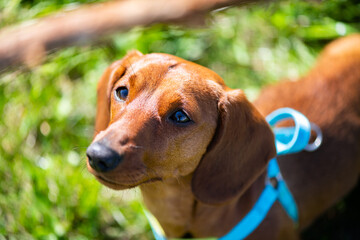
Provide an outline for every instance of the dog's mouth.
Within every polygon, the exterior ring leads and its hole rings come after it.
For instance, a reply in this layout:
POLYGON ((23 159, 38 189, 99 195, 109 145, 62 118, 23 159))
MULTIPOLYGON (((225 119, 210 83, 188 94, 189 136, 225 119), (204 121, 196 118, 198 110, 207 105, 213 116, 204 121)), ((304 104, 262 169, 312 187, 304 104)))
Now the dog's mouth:
POLYGON ((159 177, 151 178, 147 180, 141 181, 137 183, 125 184, 118 183, 107 179, 101 176, 95 175, 95 176, 99 182, 108 187, 115 190, 121 190, 133 188, 143 184, 149 183, 151 182, 162 181, 162 178, 159 177))

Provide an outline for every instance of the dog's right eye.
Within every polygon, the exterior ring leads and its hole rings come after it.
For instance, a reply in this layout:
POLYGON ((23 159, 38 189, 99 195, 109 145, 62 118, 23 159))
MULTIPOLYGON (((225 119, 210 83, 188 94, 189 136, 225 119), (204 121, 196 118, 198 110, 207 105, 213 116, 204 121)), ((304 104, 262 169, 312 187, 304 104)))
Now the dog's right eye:
POLYGON ((128 89, 125 87, 120 87, 116 89, 114 93, 115 97, 118 101, 125 101, 128 95, 128 89))

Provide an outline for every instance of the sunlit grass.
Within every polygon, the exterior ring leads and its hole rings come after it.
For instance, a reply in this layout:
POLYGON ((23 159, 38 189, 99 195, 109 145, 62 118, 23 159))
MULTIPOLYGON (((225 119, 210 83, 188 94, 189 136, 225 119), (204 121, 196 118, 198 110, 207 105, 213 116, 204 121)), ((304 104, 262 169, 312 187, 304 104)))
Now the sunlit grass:
MULTIPOLYGON (((224 11, 211 13, 204 26, 193 28, 158 24, 147 28, 137 27, 125 33, 119 33, 94 45, 68 48, 50 55, 42 65, 30 69, 20 68, 3 72, 0 77, 0 235, 17 239, 56 239, 60 238, 89 239, 149 239, 151 234, 138 200, 140 196, 139 190, 135 191, 115 192, 103 187, 87 172, 85 164, 85 151, 92 138, 95 111, 96 83, 105 67, 113 61, 122 57, 129 49, 138 49, 144 53, 163 52, 173 54, 209 67, 222 76, 230 87, 244 89, 250 98, 254 99, 262 86, 273 83, 281 79, 296 79, 311 67, 321 47, 333 38, 359 30, 360 5, 355 1, 347 1, 345 8, 343 0, 330 0, 326 3, 319 5, 298 1, 285 1, 267 6, 228 9, 224 11), (343 14, 339 14, 336 6, 340 6, 343 14)), ((0 27, 47 15, 64 7, 70 8, 81 2, 67 1, 12 1, 0 0, 0 27)))

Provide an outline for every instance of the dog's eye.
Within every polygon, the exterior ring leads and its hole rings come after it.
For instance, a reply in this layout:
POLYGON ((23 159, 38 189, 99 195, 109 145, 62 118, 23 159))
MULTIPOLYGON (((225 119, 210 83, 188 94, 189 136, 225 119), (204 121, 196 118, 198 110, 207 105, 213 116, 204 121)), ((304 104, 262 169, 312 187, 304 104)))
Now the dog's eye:
POLYGON ((115 96, 118 101, 125 101, 128 95, 128 89, 125 87, 120 87, 116 89, 114 93, 115 93, 115 96))
POLYGON ((177 111, 170 116, 170 119, 175 122, 178 123, 186 123, 191 121, 191 120, 184 111, 180 110, 177 111))

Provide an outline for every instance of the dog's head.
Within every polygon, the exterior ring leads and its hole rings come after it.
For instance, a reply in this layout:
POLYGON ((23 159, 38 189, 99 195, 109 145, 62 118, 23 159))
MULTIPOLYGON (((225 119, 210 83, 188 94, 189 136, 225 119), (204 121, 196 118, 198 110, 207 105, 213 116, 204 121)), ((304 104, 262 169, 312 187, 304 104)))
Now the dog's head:
POLYGON ((246 98, 241 90, 233 90, 226 87, 222 79, 214 72, 201 66, 167 54, 151 54, 145 55, 133 50, 121 60, 114 62, 104 73, 98 85, 98 101, 96 123, 96 136, 87 150, 89 171, 103 184, 114 189, 125 189, 154 181, 192 175, 192 191, 199 200, 209 203, 217 203, 225 201, 245 191, 250 185, 264 170, 268 162, 275 154, 274 138, 270 128, 262 116, 246 98))

